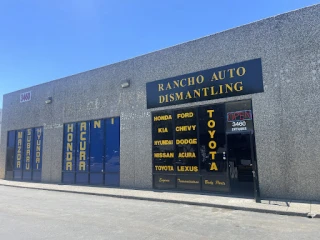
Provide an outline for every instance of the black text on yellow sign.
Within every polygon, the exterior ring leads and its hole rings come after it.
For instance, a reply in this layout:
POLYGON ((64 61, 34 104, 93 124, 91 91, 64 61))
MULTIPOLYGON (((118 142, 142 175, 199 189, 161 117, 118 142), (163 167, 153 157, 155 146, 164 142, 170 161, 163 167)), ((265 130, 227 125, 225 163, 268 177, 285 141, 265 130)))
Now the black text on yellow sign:
POLYGON ((214 129, 216 124, 214 120, 212 119, 213 117, 214 110, 207 110, 208 116, 209 114, 209 119, 207 123, 208 129, 209 129, 208 132, 210 136, 210 140, 208 144, 209 150, 209 154, 211 158, 212 162, 211 163, 210 171, 218 171, 217 164, 216 166, 215 159, 216 151, 213 151, 216 149, 217 145, 217 144, 214 139, 215 131, 214 129))
POLYGON ((37 170, 41 169, 39 167, 41 156, 41 151, 42 139, 41 141, 42 133, 42 129, 40 128, 38 129, 37 130, 37 134, 36 132, 37 137, 36 146, 36 153, 35 151, 36 157, 36 168, 37 170))
POLYGON ((18 131, 17 134, 17 139, 18 137, 17 144, 16 160, 16 168, 21 168, 21 164, 22 152, 22 143, 23 133, 22 131, 18 131))

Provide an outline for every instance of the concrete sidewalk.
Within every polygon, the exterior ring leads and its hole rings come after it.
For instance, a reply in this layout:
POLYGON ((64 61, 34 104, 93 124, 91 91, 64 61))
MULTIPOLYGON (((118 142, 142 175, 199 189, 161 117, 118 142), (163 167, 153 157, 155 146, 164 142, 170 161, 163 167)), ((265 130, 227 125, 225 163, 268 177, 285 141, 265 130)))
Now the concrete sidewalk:
POLYGON ((110 197, 144 200, 185 204, 229 209, 250 211, 296 216, 313 217, 320 218, 320 202, 303 202, 289 201, 267 200, 262 200, 262 203, 256 203, 253 199, 207 194, 191 193, 169 192, 165 192, 154 190, 141 190, 125 189, 87 186, 64 185, 37 183, 12 181, 4 180, 0 180, 0 185, 6 186, 35 189, 43 190, 64 192, 95 195, 110 197))

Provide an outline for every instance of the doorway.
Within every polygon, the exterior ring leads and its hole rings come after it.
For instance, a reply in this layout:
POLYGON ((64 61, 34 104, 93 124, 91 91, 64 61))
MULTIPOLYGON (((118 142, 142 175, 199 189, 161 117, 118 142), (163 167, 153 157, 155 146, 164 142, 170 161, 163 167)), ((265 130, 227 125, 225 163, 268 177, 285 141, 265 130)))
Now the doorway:
POLYGON ((252 133, 250 132, 242 132, 240 133, 231 133, 227 134, 227 154, 229 166, 230 184, 231 190, 233 194, 239 195, 250 196, 254 196, 254 178, 253 174, 255 163, 254 145, 252 133))

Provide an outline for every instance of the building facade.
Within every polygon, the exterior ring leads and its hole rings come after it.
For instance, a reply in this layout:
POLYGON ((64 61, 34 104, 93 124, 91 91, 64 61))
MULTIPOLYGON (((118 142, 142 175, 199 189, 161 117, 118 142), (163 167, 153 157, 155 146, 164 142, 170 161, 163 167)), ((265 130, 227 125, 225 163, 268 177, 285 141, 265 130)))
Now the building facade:
POLYGON ((167 189, 213 192, 253 192, 256 187, 261 196, 292 199, 320 200, 320 147, 320 131, 317 114, 320 110, 320 13, 320 4, 283 14, 138 57, 4 95, 0 159, 0 178, 57 183, 119 186, 124 188, 167 189))
MULTIPOLYGON (((1 132, 2 118, 2 109, 0 109, 0 135, 1 137, 1 132)), ((0 145, 1 143, 1 138, 0 140, 0 145)))

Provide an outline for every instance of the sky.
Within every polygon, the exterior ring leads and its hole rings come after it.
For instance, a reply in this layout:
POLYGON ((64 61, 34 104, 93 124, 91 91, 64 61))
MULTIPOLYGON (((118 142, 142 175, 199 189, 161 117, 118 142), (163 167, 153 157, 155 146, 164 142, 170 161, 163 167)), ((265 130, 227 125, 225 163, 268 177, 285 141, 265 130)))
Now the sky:
POLYGON ((161 0, 155 1, 143 0, 5 0, 0 0, 0 108, 2 108, 2 98, 3 94, 89 70, 165 48, 269 17, 315 4, 320 2, 315 0, 161 0))

